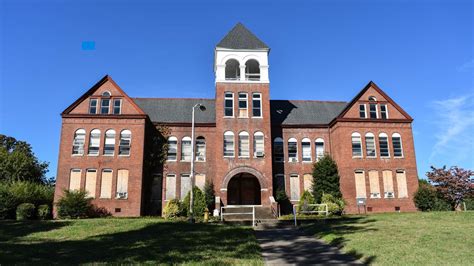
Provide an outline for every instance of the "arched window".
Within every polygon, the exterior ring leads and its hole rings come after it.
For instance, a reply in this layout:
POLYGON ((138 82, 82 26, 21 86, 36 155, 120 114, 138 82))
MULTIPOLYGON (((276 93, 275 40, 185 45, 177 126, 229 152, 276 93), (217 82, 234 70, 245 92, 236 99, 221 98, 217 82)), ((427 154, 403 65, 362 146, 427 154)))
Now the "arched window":
POLYGON ((288 141, 288 151, 289 161, 292 162, 297 162, 298 160, 298 155, 297 140, 294 138, 290 138, 288 141))
POLYGON ((388 140, 388 135, 385 133, 380 133, 379 136, 379 143, 380 153, 380 157, 386 157, 384 158, 390 157, 389 147, 388 140))
POLYGON ((74 135, 73 145, 73 149, 72 154, 75 155, 83 155, 84 153, 84 147, 86 131, 83 129, 77 129, 74 135))
POLYGON ((114 155, 115 141, 115 130, 110 129, 105 132, 105 140, 104 151, 104 155, 110 155, 108 156, 114 155))
POLYGON ((130 155, 131 139, 131 131, 129 130, 122 130, 120 134, 119 151, 119 155, 126 156, 130 155))
POLYGON ((99 129, 95 129, 91 131, 90 135, 88 153, 90 155, 99 155, 100 139, 100 135, 101 133, 99 129))
POLYGON ((104 91, 102 94, 102 97, 110 97, 111 95, 112 94, 108 91, 104 91))
POLYGON ((249 158, 250 156, 250 154, 249 149, 250 151, 249 142, 249 133, 245 131, 243 131, 239 133, 239 145, 238 150, 239 148, 238 155, 238 156, 244 158, 249 158))
POLYGON ((178 140, 176 137, 172 136, 171 135, 168 139, 168 147, 167 160, 170 161, 176 161, 177 159, 177 150, 178 140))
POLYGON ((230 59, 226 61, 225 65, 225 79, 228 80, 239 80, 240 78, 240 69, 239 65, 240 65, 238 61, 234 59, 230 59))
POLYGON ((311 162, 311 140, 308 138, 304 138, 302 141, 302 161, 305 162, 311 162))
POLYGON ((376 97, 372 96, 369 96, 368 100, 371 102, 376 102, 377 101, 376 97))
POLYGON ((200 136, 196 138, 196 161, 200 161, 202 162, 206 160, 206 142, 204 137, 200 136))
POLYGON ((245 69, 245 74, 246 80, 252 80, 256 81, 260 80, 260 66, 258 61, 254 59, 249 59, 245 64, 246 68, 245 69))
POLYGON ((316 159, 316 161, 319 161, 323 156, 324 158, 324 140, 321 138, 317 138, 315 141, 316 159))
POLYGON ((191 161, 192 150, 191 147, 191 138, 186 136, 187 137, 183 137, 181 141, 181 161, 191 161))
POLYGON ((353 132, 351 137, 352 139, 352 156, 355 157, 362 157, 362 149, 361 136, 359 133, 355 132, 353 132))
POLYGON ((259 131, 254 133, 254 157, 259 158, 265 157, 264 156, 264 133, 263 133, 259 131))
POLYGON ((234 133, 230 131, 226 131, 224 134, 224 138, 223 149, 224 157, 234 157, 234 133))
POLYGON ((366 133, 365 137, 366 147, 366 156, 368 157, 375 158, 376 156, 376 151, 375 136, 374 134, 369 132, 370 133, 366 133))
POLYGON ((284 148, 283 139, 279 137, 276 137, 274 140, 274 146, 273 148, 274 152, 274 156, 275 162, 283 162, 284 160, 284 148))
POLYGON ((393 133, 392 136, 392 142, 394 153, 394 157, 403 157, 403 152, 401 136, 399 133, 393 133))

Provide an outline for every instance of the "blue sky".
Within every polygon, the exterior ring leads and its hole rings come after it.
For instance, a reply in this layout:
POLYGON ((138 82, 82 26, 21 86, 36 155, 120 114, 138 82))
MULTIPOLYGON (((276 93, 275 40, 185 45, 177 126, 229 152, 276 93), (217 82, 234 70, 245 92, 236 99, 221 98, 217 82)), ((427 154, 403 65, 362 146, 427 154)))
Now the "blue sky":
POLYGON ((415 118, 413 125, 419 176, 423 177, 429 166, 456 165, 474 170, 474 98, 473 5, 471 1, 407 1, 314 1, 200 1, 196 3, 180 1, 46 1, 0 0, 0 132, 31 143, 38 158, 51 162, 49 176, 55 176, 61 123, 60 113, 107 73, 132 97, 214 97, 213 56, 214 46, 237 22, 241 22, 271 47, 270 62, 271 99, 349 100, 372 79, 415 118), (82 50, 83 41, 95 41, 95 50, 82 50))

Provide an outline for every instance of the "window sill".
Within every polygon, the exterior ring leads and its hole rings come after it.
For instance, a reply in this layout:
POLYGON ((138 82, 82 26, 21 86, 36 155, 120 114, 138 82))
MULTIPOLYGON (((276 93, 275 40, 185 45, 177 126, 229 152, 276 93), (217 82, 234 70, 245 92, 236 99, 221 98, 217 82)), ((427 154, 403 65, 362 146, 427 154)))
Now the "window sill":
POLYGON ((100 155, 98 154, 89 154, 86 156, 97 157, 100 155))
POLYGON ((252 116, 252 118, 259 119, 263 119, 263 117, 262 116, 256 117, 252 116))
POLYGON ((370 157, 368 156, 365 158, 370 159, 377 159, 377 157, 376 156, 372 157, 373 156, 370 157))
POLYGON ((363 157, 361 156, 352 156, 352 159, 363 159, 363 157))
POLYGON ((403 156, 399 156, 401 157, 392 157, 395 159, 404 159, 406 157, 403 156))
POLYGON ((238 159, 250 159, 250 156, 238 156, 238 159))
POLYGON ((248 119, 250 117, 246 116, 248 117, 238 117, 238 119, 248 119))
POLYGON ((235 156, 222 156, 225 158, 231 159, 235 158, 235 156))
POLYGON ((129 155, 118 155, 118 157, 130 157, 130 153, 129 155))
POLYGON ((110 154, 103 154, 103 156, 108 157, 114 157, 114 154, 108 155, 110 154))
POLYGON ((81 157, 85 155, 83 154, 73 154, 70 156, 75 157, 81 157))
POLYGON ((226 116, 222 117, 225 119, 236 118, 234 116, 226 116))
POLYGON ((390 156, 386 157, 382 157, 382 156, 379 158, 384 159, 390 159, 391 157, 390 156))
POLYGON ((117 198, 116 196, 115 200, 128 200, 128 198, 117 198))
POLYGON ((197 160, 194 162, 206 162, 206 160, 197 160))
POLYGON ((166 162, 177 162, 177 160, 166 160, 166 162))
POLYGON ((312 161, 301 161, 304 163, 312 163, 312 161))
POLYGON ((113 198, 109 198, 99 197, 99 200, 110 200, 113 198))

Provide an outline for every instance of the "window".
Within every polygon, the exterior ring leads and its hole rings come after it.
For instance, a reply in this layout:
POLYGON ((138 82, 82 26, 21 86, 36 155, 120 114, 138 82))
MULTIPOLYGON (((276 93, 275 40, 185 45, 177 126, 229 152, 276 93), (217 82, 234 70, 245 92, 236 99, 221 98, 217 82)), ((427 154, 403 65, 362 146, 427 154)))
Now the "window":
POLYGON ((403 157, 403 150, 402 146, 401 135, 398 133, 394 133, 392 136, 392 142, 394 153, 394 157, 399 157, 397 158, 403 157))
POLYGON ((373 96, 371 96, 367 99, 371 102, 375 102, 378 100, 373 96))
POLYGON ((88 197, 95 198, 96 190, 97 171, 96 169, 87 169, 86 173, 86 177, 85 192, 86 192, 88 197))
POLYGON ((406 175, 404 170, 396 170, 396 175, 398 190, 398 198, 406 198, 408 197, 407 184, 406 179, 406 175))
POLYGON ((186 174, 181 174, 181 188, 180 199, 183 200, 185 200, 184 199, 190 190, 191 188, 191 181, 190 174, 186 174))
POLYGON ((224 133, 224 148, 223 146, 224 157, 234 157, 234 133, 230 131, 228 131, 224 133))
POLYGON ((114 105, 113 114, 121 114, 121 106, 122 100, 120 99, 116 99, 113 101, 114 105))
POLYGON ((85 137, 86 131, 83 129, 77 129, 74 135, 73 145, 73 149, 72 154, 75 155, 83 155, 84 153, 84 149, 85 137))
POLYGON ((274 191, 281 191, 285 192, 285 187, 286 187, 285 183, 285 179, 283 174, 276 174, 275 177, 275 182, 274 182, 276 190, 274 191))
POLYGON ((379 179, 379 175, 378 171, 372 170, 368 172, 369 176, 370 190, 370 198, 380 198, 380 192, 379 179))
POLYGON ((254 59, 249 59, 245 64, 246 68, 245 69, 245 76, 246 80, 249 80, 256 81, 260 80, 260 68, 259 63, 258 61, 254 59))
POLYGON ((233 117, 233 93, 229 92, 226 92, 225 94, 225 98, 224 105, 225 103, 224 110, 225 114, 223 115, 226 117, 233 117))
POLYGON ((240 78, 240 70, 239 63, 237 60, 233 59, 230 59, 226 61, 225 66, 225 79, 228 80, 239 80, 240 78))
POLYGON ((297 140, 294 138, 290 138, 288 141, 288 151, 289 161, 292 162, 297 162, 298 160, 297 144, 297 140))
POLYGON ((302 161, 305 162, 311 162, 311 143, 310 139, 306 138, 305 137, 302 141, 302 161))
POLYGON ((384 170, 383 173, 384 191, 384 197, 387 198, 393 198, 395 197, 394 193, 393 180, 392 175, 392 171, 388 170, 384 170))
POLYGON ((376 156, 376 150, 375 139, 375 135, 372 133, 368 133, 365 135, 366 149, 366 156, 368 157, 375 158, 376 156))
POLYGON ((101 102, 101 114, 109 114, 110 103, 110 99, 102 99, 101 102))
POLYGON ((370 103, 369 106, 370 118, 372 119, 376 119, 378 118, 377 111, 377 104, 374 103, 370 103))
POLYGON ((105 169, 102 171, 101 184, 100 198, 111 198, 112 194, 112 175, 113 173, 111 169, 105 169))
POLYGON ((355 172, 355 180, 356 194, 356 198, 367 198, 366 194, 366 190, 365 177, 364 171, 358 170, 356 171, 355 172))
POLYGON ((96 114, 97 112, 97 104, 98 100, 96 99, 90 99, 89 110, 89 114, 96 114))
POLYGON ((261 97, 262 97, 260 93, 253 93, 252 98, 252 116, 255 117, 262 117, 261 102, 261 97))
POLYGON ((313 178, 312 174, 304 174, 303 177, 304 184, 303 184, 304 186, 304 190, 306 191, 310 191, 311 193, 313 181, 313 178))
POLYGON ((238 101, 239 113, 239 117, 242 118, 247 118, 248 116, 248 94, 246 93, 239 93, 238 96, 239 100, 238 101))
POLYGON ((115 130, 114 130, 111 129, 106 131, 105 136, 104 155, 106 155, 110 156, 114 155, 115 141, 115 130))
POLYGON ((362 152, 361 136, 359 133, 355 132, 353 133, 352 134, 352 156, 355 157, 363 157, 362 152))
POLYGON ((102 96, 105 97, 110 97, 111 95, 112 94, 108 91, 106 91, 102 93, 102 96))
POLYGON ((190 137, 183 137, 181 143, 181 161, 191 161, 192 152, 191 139, 190 137))
POLYGON ((366 105, 364 104, 360 104, 359 107, 359 114, 360 118, 367 118, 366 111, 366 105))
POLYGON ((168 147, 167 160, 170 161, 176 161, 177 159, 177 144, 178 140, 176 137, 172 136, 168 138, 168 147))
POLYGON ((79 191, 81 186, 81 169, 71 169, 70 175, 69 190, 72 191, 79 191))
POLYGON ((386 157, 384 158, 390 157, 388 139, 388 135, 384 133, 380 133, 379 136, 380 158, 381 157, 386 157))
POLYGON ((206 142, 204 137, 200 136, 196 138, 196 161, 198 161, 202 162, 206 161, 206 142))
POLYGON ((96 129, 93 129, 90 134, 89 145, 88 154, 91 155, 97 155, 99 154, 100 140, 100 134, 101 134, 100 130, 96 129))
POLYGON ((324 158, 324 140, 321 138, 317 138, 315 142, 316 156, 316 161, 319 161, 323 156, 324 158))
POLYGON ((244 158, 249 158, 250 156, 250 149, 249 144, 250 146, 249 134, 246 132, 244 131, 239 133, 239 145, 238 150, 239 148, 239 152, 238 156, 244 158))
POLYGON ((283 139, 279 137, 278 137, 274 139, 274 156, 275 162, 283 162, 284 160, 284 148, 283 139))
POLYGON ((117 178, 117 185, 116 198, 121 199, 127 199, 128 197, 128 184, 129 174, 129 170, 123 169, 119 170, 118 169, 117 178))
POLYGON ((200 191, 204 191, 204 189, 206 182, 206 175, 204 174, 196 174, 195 177, 195 186, 199 188, 200 189, 202 190, 200 191))
POLYGON ((171 200, 176 198, 176 175, 174 174, 168 174, 165 181, 166 183, 166 188, 165 199, 167 200, 171 200))
POLYGON ((259 158, 265 157, 264 156, 264 134, 261 132, 255 132, 254 135, 254 157, 259 158))
POLYGON ((380 104, 381 112, 381 118, 384 119, 388 119, 388 108, 386 104, 382 104, 381 106, 380 104))
POLYGON ((122 130, 120 134, 119 151, 119 155, 123 156, 127 156, 130 155, 131 139, 131 131, 129 130, 122 130))
POLYGON ((300 197, 300 186, 299 175, 297 174, 290 174, 290 200, 294 201, 298 201, 300 197))

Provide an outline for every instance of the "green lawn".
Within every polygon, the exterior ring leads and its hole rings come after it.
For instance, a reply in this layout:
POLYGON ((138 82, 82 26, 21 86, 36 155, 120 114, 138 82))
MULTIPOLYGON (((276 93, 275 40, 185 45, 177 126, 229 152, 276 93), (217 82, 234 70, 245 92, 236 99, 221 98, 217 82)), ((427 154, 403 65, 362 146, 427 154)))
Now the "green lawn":
POLYGON ((181 222, 166 222, 160 219, 153 218, 123 219, 96 219, 61 221, 32 221, 28 222, 6 221, 0 221, 0 264, 25 263, 29 264, 34 263, 48 264, 55 263, 64 264, 95 263, 136 263, 159 264, 202 264, 211 265, 248 264, 259 265, 263 263, 260 253, 260 249, 251 228, 247 227, 212 224, 200 224, 192 225, 181 222))
POLYGON ((368 263, 380 265, 466 265, 474 263, 474 212, 433 212, 429 213, 399 213, 381 214, 366 216, 350 216, 338 219, 323 220, 307 222, 302 226, 318 237, 329 243, 343 247, 344 251, 351 253, 368 263))

